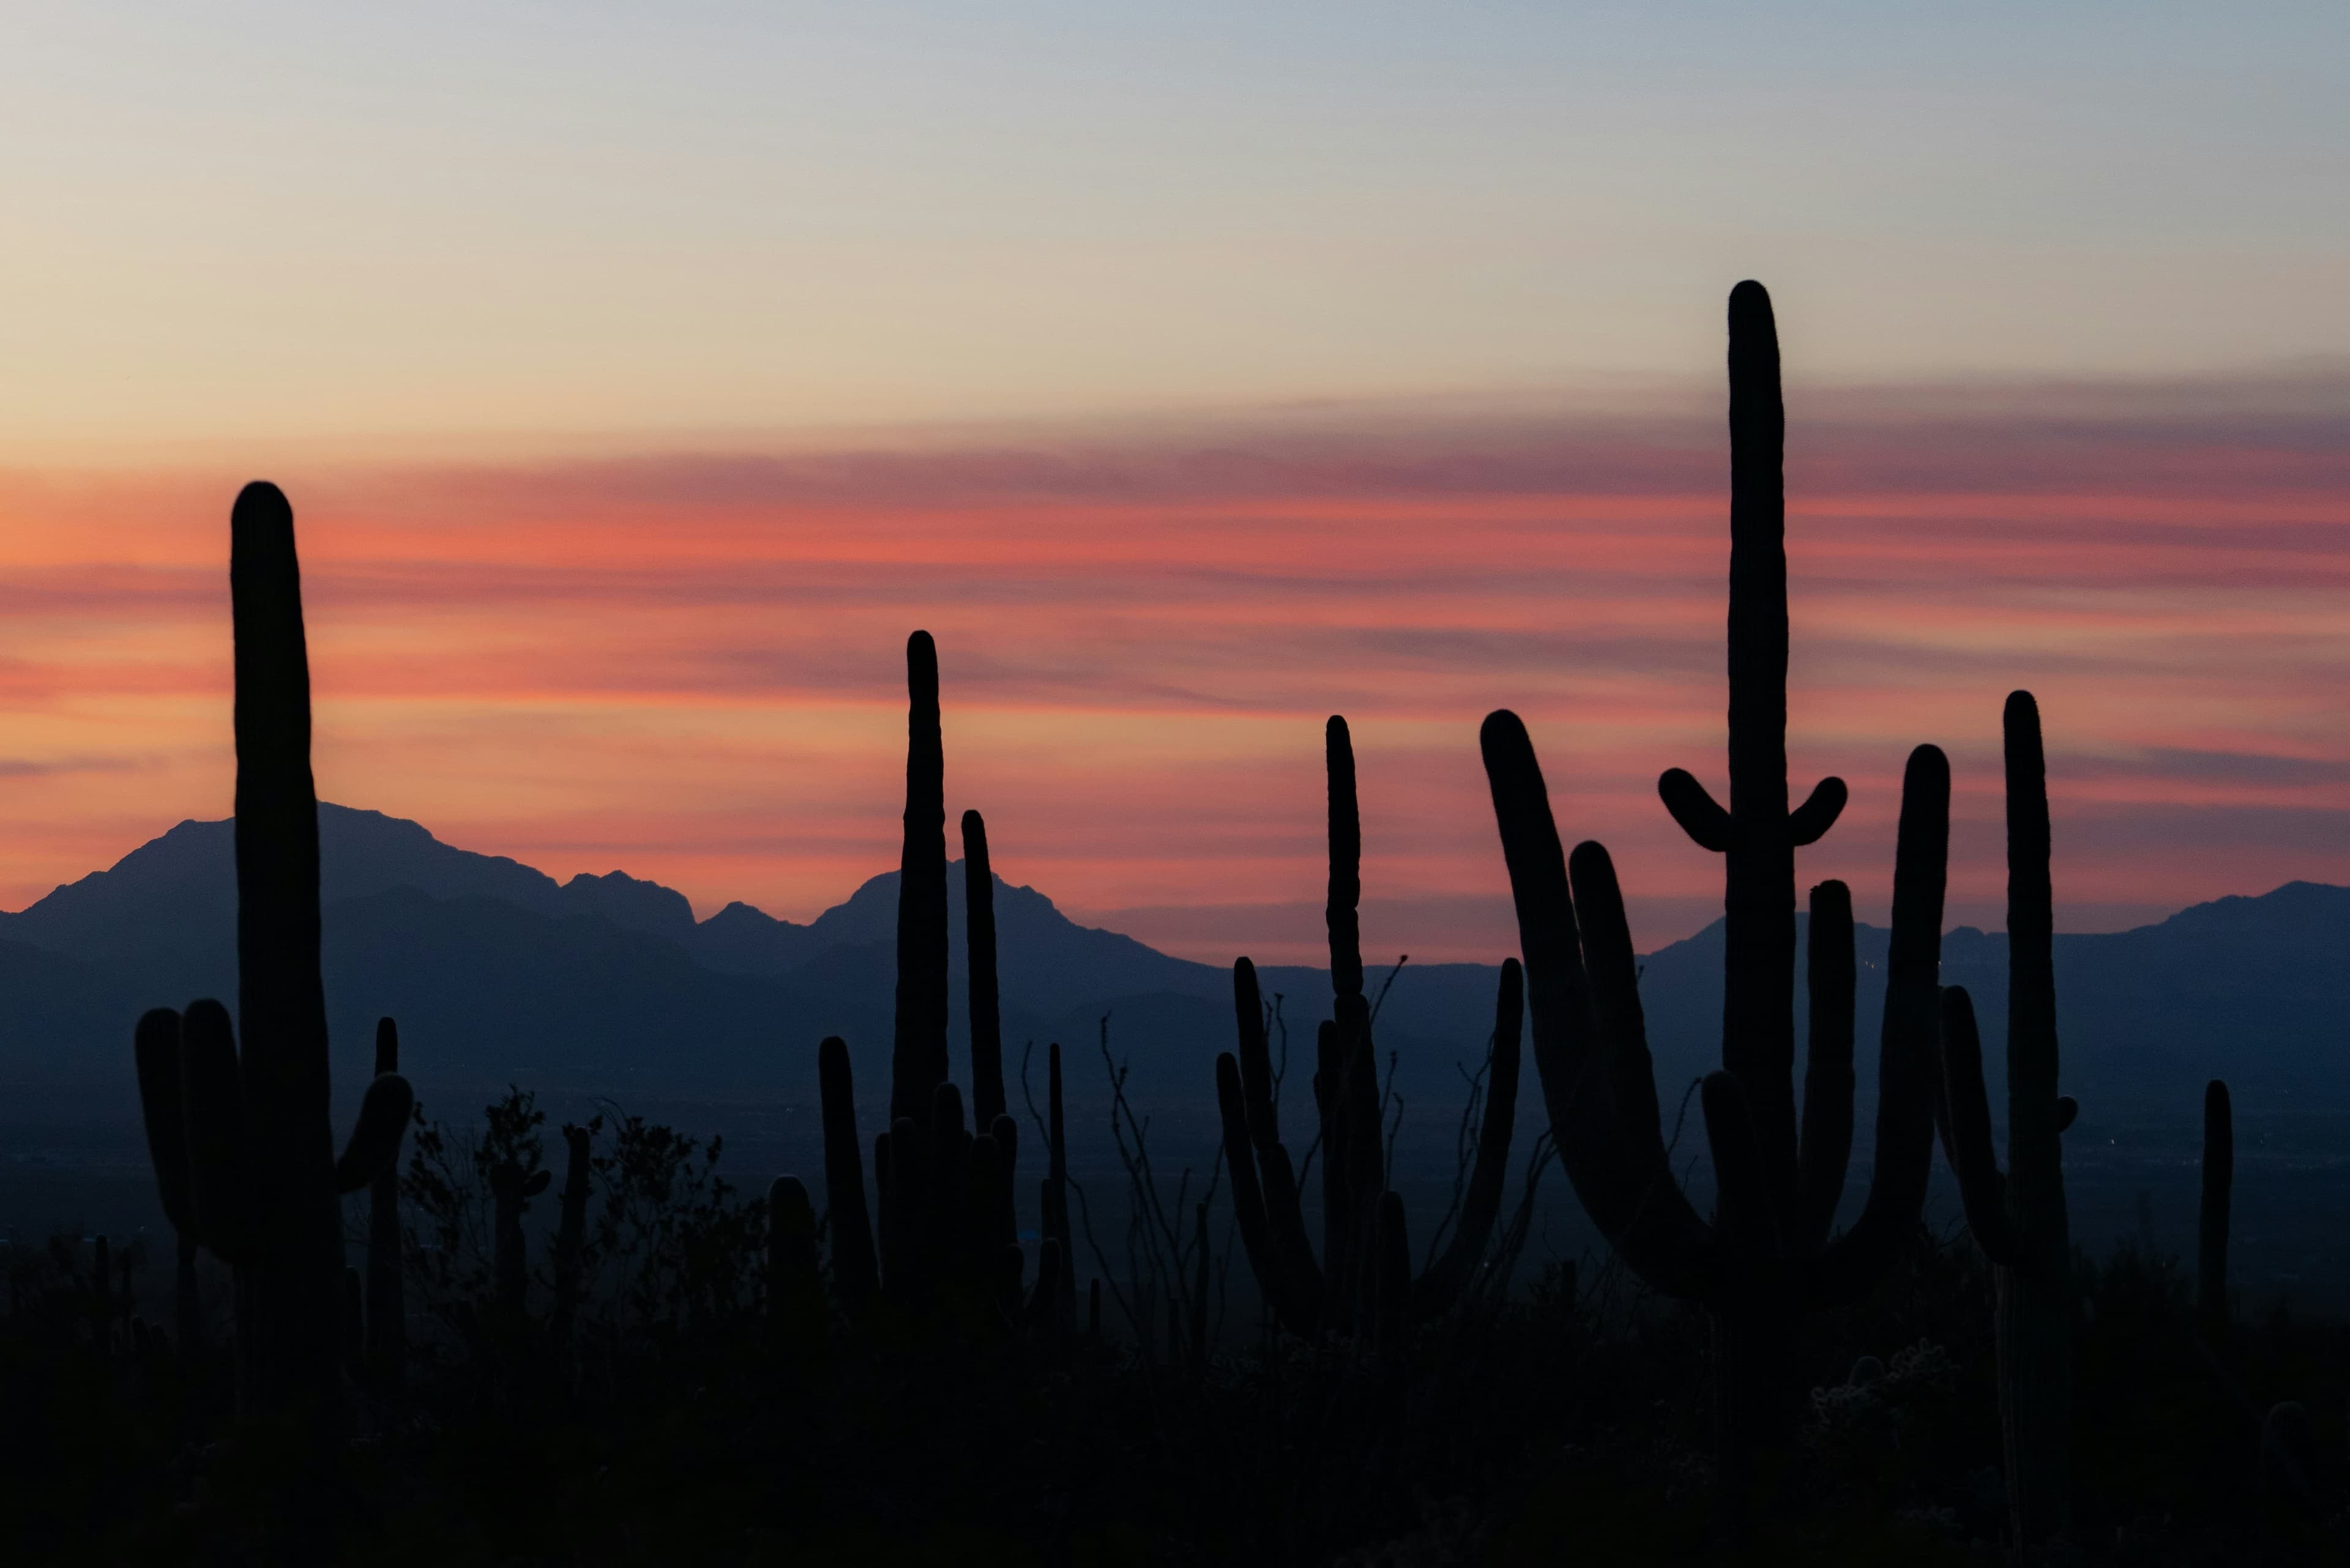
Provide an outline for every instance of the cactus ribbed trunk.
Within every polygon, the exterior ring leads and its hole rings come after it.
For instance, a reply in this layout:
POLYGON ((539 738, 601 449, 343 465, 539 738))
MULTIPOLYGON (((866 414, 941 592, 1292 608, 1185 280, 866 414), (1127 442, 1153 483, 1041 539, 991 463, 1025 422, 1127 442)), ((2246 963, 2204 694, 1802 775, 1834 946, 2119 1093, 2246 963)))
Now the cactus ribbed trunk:
POLYGON ((339 1405, 343 1263, 329 1106, 327 1025, 321 966, 317 801, 310 764, 311 713, 299 576, 290 507, 274 485, 255 483, 239 495, 232 518, 231 585, 234 628, 235 847, 242 1083, 252 1210, 260 1248, 235 1273, 238 1386, 244 1407, 331 1425, 339 1405))
POLYGON ((916 630, 908 640, 909 734, 898 916, 895 1022, 890 1119, 910 1119, 927 1132, 936 1087, 949 1078, 948 1021, 950 950, 939 672, 935 646, 929 633, 916 630))

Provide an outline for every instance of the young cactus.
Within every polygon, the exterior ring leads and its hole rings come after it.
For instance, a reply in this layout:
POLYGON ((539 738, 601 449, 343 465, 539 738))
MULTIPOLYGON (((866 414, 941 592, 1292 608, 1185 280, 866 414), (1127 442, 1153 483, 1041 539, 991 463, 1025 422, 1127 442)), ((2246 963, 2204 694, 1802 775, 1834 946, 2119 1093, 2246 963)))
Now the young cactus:
POLYGON ((1584 1207, 1628 1267, 1663 1294, 1705 1303, 1716 1324, 1717 1432, 1733 1509, 1752 1450, 1783 1441, 1800 1385, 1794 1356, 1797 1319, 1808 1305, 1853 1301, 1885 1273, 1917 1232, 1931 1157, 1930 1072, 1948 832, 1949 769, 1938 748, 1917 747, 1905 771, 1898 838, 1874 1169, 1866 1209, 1850 1230, 1832 1235, 1851 1152, 1855 961, 1849 891, 1832 880, 1811 890, 1811 1033, 1801 1123, 1794 1092, 1794 848, 1819 839, 1842 808, 1845 786, 1829 778, 1791 813, 1785 776, 1787 625, 1777 342, 1768 295, 1751 281, 1735 288, 1729 304, 1732 490, 1730 634, 1731 807, 1725 811, 1678 769, 1659 781, 1665 805, 1695 841, 1726 858, 1726 938, 1722 1069, 1704 1080, 1702 1104, 1719 1190, 1710 1222, 1679 1188, 1664 1142, 1629 932, 1612 861, 1596 842, 1565 856, 1525 727, 1507 710, 1488 716, 1481 739, 1525 955, 1536 1064, 1562 1162, 1584 1207))
POLYGON ((1295 1165, 1280 1137, 1265 1017, 1253 966, 1245 957, 1234 964, 1234 997, 1240 1051, 1219 1054, 1216 1074, 1227 1164, 1243 1247, 1267 1303, 1283 1326, 1299 1336, 1376 1329, 1375 1314, 1400 1323, 1435 1318, 1451 1307, 1482 1265, 1500 1205, 1515 1114, 1523 981, 1516 960, 1503 964, 1487 1096, 1474 1165, 1456 1229, 1444 1254, 1399 1297, 1382 1273, 1396 1256, 1409 1257, 1400 1200, 1387 1206, 1379 1091, 1359 943, 1360 826, 1350 732, 1344 718, 1333 716, 1326 725, 1329 861, 1326 914, 1335 1016, 1320 1025, 1315 1091, 1320 1113, 1325 1206, 1325 1247, 1318 1265, 1307 1240, 1295 1165))
POLYGON ((147 1136, 163 1208, 173 1224, 236 1270, 238 1395, 245 1410, 336 1427, 341 1403, 345 1279, 338 1196, 368 1186, 394 1158, 415 1101, 408 1083, 393 1072, 369 1084, 348 1146, 335 1158, 328 1116, 328 1059, 321 968, 317 801, 311 773, 308 675, 292 513, 276 487, 255 483, 241 493, 233 514, 231 581, 234 631, 235 834, 242 1052, 225 1007, 196 1001, 182 1015, 160 1009, 140 1020, 134 1043, 147 1136))
POLYGON ((2072 1117, 2071 1104, 2058 1095, 2049 816, 2039 714, 2031 693, 2018 691, 2008 698, 2003 717, 2009 860, 2009 1169, 2002 1173, 1993 1152, 1979 1036, 1970 1000, 1961 987, 1942 993, 1946 1153, 1957 1177, 1970 1233, 1995 1268, 1999 1385, 2012 1524, 2021 1550, 2062 1532, 2069 1521, 2073 1299, 2069 1229, 2063 1179, 2061 1133, 2072 1117))

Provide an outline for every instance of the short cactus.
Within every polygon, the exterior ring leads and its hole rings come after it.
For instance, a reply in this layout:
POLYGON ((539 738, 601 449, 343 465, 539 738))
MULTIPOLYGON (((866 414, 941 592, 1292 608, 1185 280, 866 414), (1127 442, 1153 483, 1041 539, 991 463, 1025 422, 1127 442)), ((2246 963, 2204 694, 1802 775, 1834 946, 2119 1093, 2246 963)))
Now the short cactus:
MULTIPOLYGON (((407 1349, 397 1150, 396 1143, 392 1156, 370 1181, 364 1299, 365 1341, 361 1360, 366 1380, 380 1392, 396 1390, 404 1382, 407 1349)), ((396 1021, 387 1016, 378 1021, 374 1067, 378 1078, 399 1072, 399 1040, 396 1021)))

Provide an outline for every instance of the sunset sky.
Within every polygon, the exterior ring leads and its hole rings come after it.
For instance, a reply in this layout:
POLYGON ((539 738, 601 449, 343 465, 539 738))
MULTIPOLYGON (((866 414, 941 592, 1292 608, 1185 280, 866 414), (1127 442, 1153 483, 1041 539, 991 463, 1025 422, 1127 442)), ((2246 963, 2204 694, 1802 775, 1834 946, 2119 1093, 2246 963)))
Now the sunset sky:
POLYGON ((1998 714, 2010 688, 2037 691, 2049 730, 2060 929, 2109 929, 2294 877, 2350 881, 2350 7, 1961 5, 1894 19, 1866 5, 531 5, 24 7, 0 49, 0 906, 17 908, 181 821, 230 806, 226 510, 239 483, 265 474, 292 496, 306 566, 322 794, 564 875, 617 868, 804 920, 896 860, 907 630, 938 635, 945 686, 949 809, 987 812, 1000 870, 1078 916, 1200 959, 1310 957, 1320 937, 1320 721, 1345 711, 1362 752, 1368 949, 1489 961, 1515 946, 1474 737, 1492 706, 1528 717, 1565 831, 1615 848, 1644 946, 1689 934, 1719 908, 1720 862, 1681 840, 1652 791, 1668 765, 1721 785, 1727 449, 1721 420, 1722 300, 1749 275, 1773 289, 1788 368, 1794 784, 1841 772, 1855 805, 1800 870, 1851 880, 1864 917, 1883 918, 1902 756, 1930 739, 1957 767, 1952 919, 2001 925, 1998 714))

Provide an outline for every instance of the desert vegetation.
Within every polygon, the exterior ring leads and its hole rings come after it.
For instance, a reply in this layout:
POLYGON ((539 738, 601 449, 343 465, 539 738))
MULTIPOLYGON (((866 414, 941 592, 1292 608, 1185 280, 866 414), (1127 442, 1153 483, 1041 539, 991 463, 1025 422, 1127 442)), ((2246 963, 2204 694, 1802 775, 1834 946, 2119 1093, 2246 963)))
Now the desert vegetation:
POLYGON ((822 1103, 821 1169, 739 1171, 723 1144, 609 1106, 557 1127, 527 1091, 455 1116, 418 1102, 400 1065, 432 1047, 382 1021, 363 1106, 340 1153, 329 1122, 308 675, 292 510, 274 486, 249 486, 233 512, 239 996, 146 1013, 130 1039, 172 1265, 103 1237, 13 1246, 0 1340, 0 1519, 24 1562, 1354 1563, 1595 1562, 2311 1563, 2343 1554, 2349 1339, 2338 1325, 2236 1312, 2227 1277, 2233 1126, 2224 1084, 2207 1095, 2198 1257, 2081 1251, 2068 1234, 2054 973, 2050 819, 2039 711, 2028 691, 2005 699, 2010 1056, 2002 1164, 1971 1000, 1939 976, 1951 768, 1932 743, 1908 758, 1890 888, 1894 926, 1866 1202, 1839 1230, 1856 1124, 1853 895, 1835 880, 1808 890, 1808 1033, 1796 1087, 1796 851, 1831 831, 1847 794, 1833 777, 1790 807, 1779 350, 1767 295, 1747 283, 1731 296, 1730 803, 1676 767, 1659 793, 1692 841, 1724 857, 1728 940, 1721 1062, 1696 1094, 1717 1189, 1709 1212, 1683 1187, 1685 1105, 1655 1078, 1622 890, 1604 846, 1566 844, 1527 728, 1504 709, 1485 719, 1482 749, 1519 929, 1456 1138, 1457 1175, 1441 1226, 1415 1242, 1390 1180, 1399 1130, 1359 932, 1361 826, 1349 728, 1328 720, 1328 1013, 1295 1020, 1235 962, 1232 1046, 1212 1067, 1221 1137, 1208 1170, 1171 1168, 1111 1049, 1023 1051, 1009 1093, 985 821, 963 815, 971 1054, 952 1060, 940 656, 927 632, 909 639, 907 777, 887 1127, 868 1142, 845 1043, 790 1038, 822 1103), (1537 1257, 1528 1230, 1544 1180, 1564 1180, 1609 1245, 1586 1260, 1537 1257), (1932 1230, 1924 1202, 1938 1148, 1963 1195, 1964 1227, 1932 1230), (1074 1139, 1107 1145, 1126 1189, 1084 1191, 1069 1168, 1074 1139), (1066 1083, 1075 1071, 1107 1075, 1108 1125, 1072 1126, 1066 1083), (1532 1140, 1514 1140, 1526 1055, 1542 1112, 1532 1140))

